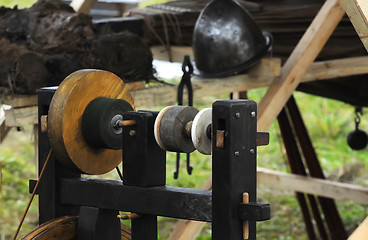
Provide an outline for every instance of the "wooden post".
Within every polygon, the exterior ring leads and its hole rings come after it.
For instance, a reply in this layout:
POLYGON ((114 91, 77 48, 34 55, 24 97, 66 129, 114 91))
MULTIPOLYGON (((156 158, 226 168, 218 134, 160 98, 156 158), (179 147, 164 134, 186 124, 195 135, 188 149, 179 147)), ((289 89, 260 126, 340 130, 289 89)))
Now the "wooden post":
POLYGON ((258 120, 258 131, 266 131, 277 116, 289 98, 300 82, 303 75, 318 55, 341 19, 344 14, 344 10, 340 7, 339 0, 327 0, 320 10, 307 30, 295 48, 285 64, 282 68, 280 78, 273 81, 267 92, 258 105, 259 109, 258 120))
POLYGON ((367 51, 368 51, 368 1, 366 0, 339 0, 341 1, 341 5, 345 10, 356 31, 360 38, 367 51))

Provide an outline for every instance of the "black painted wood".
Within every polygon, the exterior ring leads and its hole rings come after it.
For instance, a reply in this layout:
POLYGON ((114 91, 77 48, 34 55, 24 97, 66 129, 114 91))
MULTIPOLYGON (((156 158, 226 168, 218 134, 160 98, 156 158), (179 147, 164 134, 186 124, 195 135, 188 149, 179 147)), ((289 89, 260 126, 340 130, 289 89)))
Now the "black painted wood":
MULTIPOLYGON (((241 240, 243 235, 242 222, 239 218, 238 204, 242 202, 242 196, 245 191, 249 194, 249 202, 256 202, 256 126, 257 122, 256 111, 256 102, 248 100, 234 100, 232 101, 218 101, 213 104, 212 120, 214 141, 213 140, 212 177, 213 181, 212 192, 213 197, 212 212, 212 240, 219 240, 227 239, 236 240, 241 240), (225 139, 223 148, 216 148, 217 134, 217 130, 225 130, 225 139)), ((256 225, 255 221, 249 221, 249 239, 256 239, 256 225)))
MULTIPOLYGON (((123 127, 123 170, 124 174, 123 179, 125 185, 141 187, 162 186, 166 185, 166 152, 159 147, 154 138, 154 122, 159 112, 148 111, 130 112, 126 112, 123 116, 123 120, 135 120, 136 124, 132 126, 123 127)), ((137 212, 142 215, 137 219, 132 219, 131 223, 132 229, 132 240, 157 240, 157 216, 153 215, 148 215, 137 212)), ((149 195, 141 195, 136 198, 144 198, 149 201, 152 197, 149 195)))
POLYGON ((123 132, 122 136, 123 140, 123 180, 125 185, 138 186, 142 187, 161 186, 166 185, 166 152, 159 147, 154 138, 154 122, 159 112, 147 111, 143 111, 135 112, 131 111, 123 114, 123 120, 136 120, 136 125, 123 127, 123 132))
POLYGON ((75 179, 66 178, 59 181, 59 193, 60 203, 81 206, 89 206, 108 209, 113 209, 144 214, 148 214, 176 218, 193 220, 211 222, 212 196, 211 191, 166 186, 150 187, 142 187, 126 186, 121 182, 123 181, 85 178, 75 179))
MULTIPOLYGON (((69 177, 73 178, 81 176, 70 171, 57 162, 52 154, 51 157, 46 168, 38 189, 39 199, 39 225, 55 218, 67 215, 78 215, 79 207, 63 205, 59 203, 59 200, 57 194, 57 179, 64 177, 69 177)), ((38 123, 42 115, 47 115, 48 113, 50 102, 57 87, 41 88, 38 93, 38 123)), ((38 165, 40 174, 50 149, 50 145, 48 140, 47 133, 42 133, 39 125, 39 163, 38 165)))
POLYGON ((262 221, 269 220, 270 218, 270 204, 261 202, 257 202, 255 203, 240 203, 239 206, 239 219, 243 220, 258 221, 262 221))
POLYGON ((121 230, 120 219, 116 216, 120 213, 115 210, 102 209, 90 207, 81 207, 78 220, 78 224, 77 239, 80 240, 121 240, 121 230))

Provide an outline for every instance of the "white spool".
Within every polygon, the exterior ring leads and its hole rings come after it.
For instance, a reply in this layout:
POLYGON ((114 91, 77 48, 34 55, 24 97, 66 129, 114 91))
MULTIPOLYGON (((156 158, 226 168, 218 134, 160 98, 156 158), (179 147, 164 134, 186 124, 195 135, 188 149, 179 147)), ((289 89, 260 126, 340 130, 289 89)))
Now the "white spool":
POLYGON ((201 153, 207 155, 211 155, 211 140, 207 135, 207 130, 208 126, 212 123, 212 109, 210 108, 206 108, 202 110, 195 116, 195 117, 193 121, 191 132, 191 136, 194 147, 201 153))

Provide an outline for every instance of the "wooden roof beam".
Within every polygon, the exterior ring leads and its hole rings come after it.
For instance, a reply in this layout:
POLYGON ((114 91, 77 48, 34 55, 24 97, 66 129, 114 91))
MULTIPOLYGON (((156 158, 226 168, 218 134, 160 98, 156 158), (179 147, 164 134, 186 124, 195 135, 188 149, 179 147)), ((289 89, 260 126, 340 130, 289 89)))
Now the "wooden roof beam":
POLYGON ((341 2, 341 6, 343 7, 347 14, 355 29, 361 40, 367 51, 368 51, 368 1, 366 0, 340 0, 341 2))

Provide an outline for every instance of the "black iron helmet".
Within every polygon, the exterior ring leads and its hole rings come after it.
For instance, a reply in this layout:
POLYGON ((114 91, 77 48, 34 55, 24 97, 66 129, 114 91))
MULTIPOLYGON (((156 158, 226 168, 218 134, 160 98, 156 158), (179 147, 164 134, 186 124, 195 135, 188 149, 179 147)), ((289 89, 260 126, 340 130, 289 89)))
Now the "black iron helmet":
POLYGON ((236 74, 247 69, 259 61, 270 50, 272 43, 272 36, 268 33, 262 33, 258 26, 245 8, 234 0, 213 0, 203 9, 195 25, 193 36, 193 49, 195 61, 195 74, 204 77, 222 77, 236 74))

